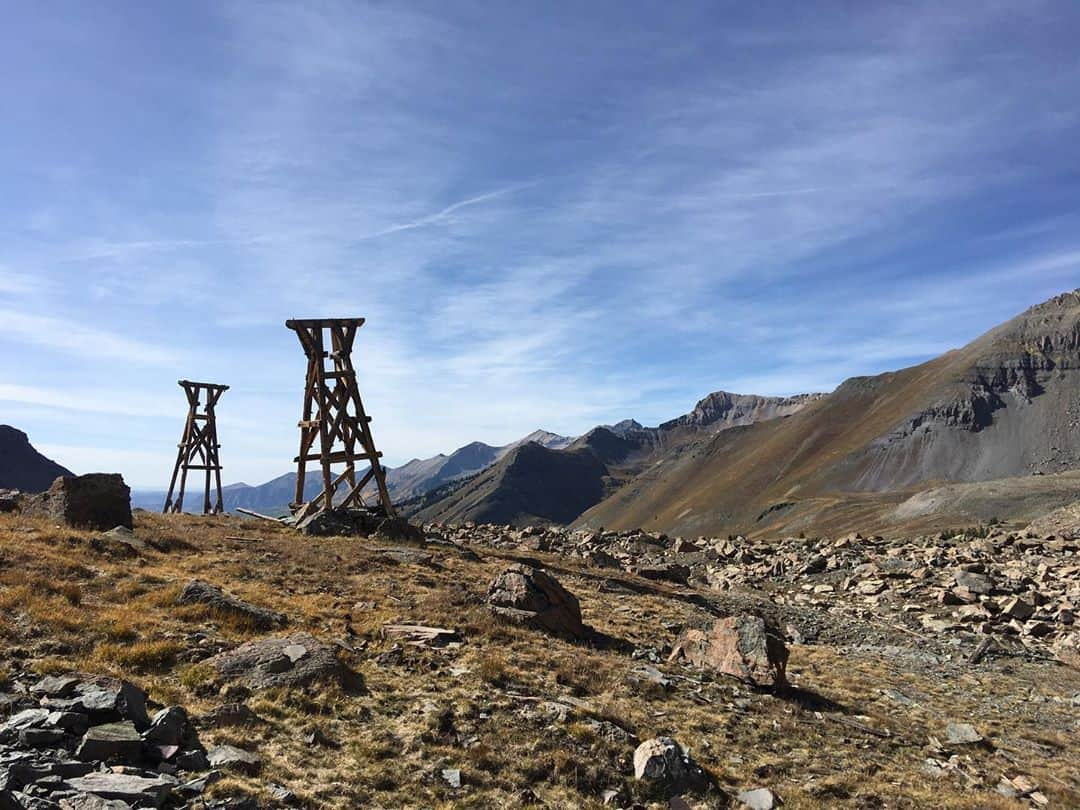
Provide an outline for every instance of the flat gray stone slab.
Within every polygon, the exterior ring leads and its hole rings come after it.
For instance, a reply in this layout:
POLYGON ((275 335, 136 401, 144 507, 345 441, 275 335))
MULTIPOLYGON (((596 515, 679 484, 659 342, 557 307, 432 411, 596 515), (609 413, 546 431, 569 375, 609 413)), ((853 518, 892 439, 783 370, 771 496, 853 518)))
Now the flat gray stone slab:
POLYGON ((977 744, 983 742, 984 738, 971 724, 965 723, 948 723, 946 729, 946 744, 951 745, 962 745, 977 744))
POLYGON ((738 797, 741 807, 751 810, 772 810, 778 806, 778 802, 775 795, 772 791, 767 788, 759 788, 739 793, 738 797))
POLYGON ((256 774, 261 769, 261 760, 258 755, 240 748, 229 745, 218 745, 208 752, 208 759, 211 767, 235 771, 252 775, 256 774))
POLYGON ((47 676, 32 686, 30 690, 31 694, 38 696, 57 697, 70 697, 80 682, 78 678, 70 676, 47 676))
POLYGON ((131 764, 136 763, 142 758, 143 746, 142 737, 131 721, 122 721, 91 727, 84 735, 75 755, 82 761, 119 761, 131 764))
POLYGON ((202 604, 219 613, 236 617, 259 629, 268 630, 286 625, 288 620, 284 614, 249 603, 223 591, 219 588, 201 580, 196 579, 189 582, 183 590, 178 600, 179 604, 202 604))
POLYGON ((106 772, 94 772, 81 777, 69 779, 65 782, 71 789, 94 795, 100 798, 158 807, 163 805, 176 781, 164 776, 152 777, 106 772))

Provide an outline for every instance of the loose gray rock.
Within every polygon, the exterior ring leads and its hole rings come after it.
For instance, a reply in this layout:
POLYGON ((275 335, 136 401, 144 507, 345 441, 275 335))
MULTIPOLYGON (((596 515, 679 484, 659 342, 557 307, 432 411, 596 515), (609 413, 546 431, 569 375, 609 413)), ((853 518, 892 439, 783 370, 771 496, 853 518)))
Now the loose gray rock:
POLYGON ((28 729, 44 727, 51 713, 46 709, 26 709, 19 712, 0 724, 0 742, 6 743, 16 739, 21 731, 28 729))
POLYGON ((221 780, 224 775, 219 771, 209 771, 201 776, 178 785, 175 790, 180 795, 186 798, 194 798, 200 796, 213 784, 221 780))
POLYGON ((204 604, 214 611, 239 618, 252 625, 256 629, 267 630, 285 626, 288 618, 279 612, 257 606, 226 593, 219 588, 201 580, 195 579, 186 584, 178 599, 179 604, 204 604))
POLYGON ((368 537, 377 535, 392 540, 401 540, 423 542, 425 538, 423 531, 401 517, 389 517, 376 510, 357 508, 337 507, 330 510, 315 513, 297 524, 297 528, 305 534, 312 536, 349 536, 358 535, 368 537))
POLYGON ((106 799, 90 794, 83 794, 61 799, 59 803, 60 810, 130 810, 131 805, 124 801, 117 799, 106 799))
POLYGON ((43 678, 30 688, 30 693, 37 696, 65 698, 73 695, 77 686, 80 682, 79 678, 72 676, 48 676, 43 678))
POLYGON ((20 502, 22 493, 18 490, 8 489, 0 489, 0 513, 14 512, 20 508, 20 502))
POLYGON ((130 491, 120 474, 93 473, 88 475, 58 477, 49 489, 28 503, 29 511, 41 513, 74 527, 102 530, 108 530, 118 526, 134 528, 130 504, 130 491))
POLYGON ((702 787, 705 781, 704 773, 677 741, 669 737, 660 737, 647 740, 641 743, 634 752, 634 774, 636 779, 662 784, 670 792, 682 792, 698 790, 702 787))
POLYGON ((557 635, 578 639, 588 637, 588 631, 582 622, 579 601, 555 579, 544 571, 525 565, 515 564, 493 579, 488 588, 487 601, 490 608, 497 616, 520 624, 524 624, 557 635))
POLYGON ((126 720, 92 727, 85 733, 76 752, 76 757, 83 761, 97 761, 120 762, 127 764, 137 764, 143 757, 143 741, 142 737, 131 721, 126 720))
POLYGON ((20 731, 18 737, 20 745, 30 748, 44 748, 56 746, 63 740, 64 734, 62 730, 53 728, 37 729, 24 729, 20 731))
POLYGON ((965 588, 973 594, 988 595, 994 590, 994 584, 990 577, 980 573, 965 571, 958 571, 955 578, 957 585, 965 588))
POLYGON ((148 544, 136 536, 132 530, 124 526, 118 526, 91 540, 91 546, 96 550, 122 556, 137 556, 149 549, 148 544))
POLYGON ((45 698, 40 702, 44 708, 61 712, 74 712, 88 715, 92 725, 113 722, 126 719, 131 720, 139 731, 149 728, 150 722, 145 705, 147 694, 130 682, 108 677, 98 677, 81 682, 75 687, 74 694, 68 698, 45 698))
POLYGON ((94 772, 82 776, 66 780, 66 785, 71 789, 96 796, 103 799, 117 800, 141 806, 162 807, 176 781, 168 776, 147 777, 131 774, 107 772, 94 772))
POLYGON ((142 736, 147 743, 156 747, 178 747, 191 740, 192 735, 189 718, 186 710, 179 706, 173 706, 160 710, 152 719, 150 727, 142 736))
POLYGON ((946 727, 946 744, 951 745, 963 745, 978 744, 984 741, 983 737, 971 724, 949 722, 946 727))
POLYGON ((443 779, 451 788, 460 788, 462 784, 461 771, 458 769, 443 769, 441 773, 443 779))
POLYGON ((207 756, 211 767, 218 769, 229 770, 250 775, 256 775, 261 768, 261 759, 256 754, 231 745, 219 745, 211 749, 207 756))
POLYGON ((269 783, 268 786, 271 797, 276 801, 285 804, 294 804, 297 800, 297 795, 284 786, 276 783, 269 783))
POLYGON ((738 799, 742 806, 748 810, 773 810, 781 804, 779 799, 769 788, 759 788, 751 790, 739 792, 738 799))

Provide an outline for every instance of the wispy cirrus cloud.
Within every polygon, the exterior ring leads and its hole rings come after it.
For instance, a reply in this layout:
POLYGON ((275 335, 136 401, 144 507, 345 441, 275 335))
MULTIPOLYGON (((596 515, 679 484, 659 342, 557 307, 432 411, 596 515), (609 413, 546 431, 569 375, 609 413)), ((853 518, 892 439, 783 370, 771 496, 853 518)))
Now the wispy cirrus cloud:
POLYGON ((38 292, 49 284, 48 280, 37 278, 27 273, 19 273, 0 265, 0 293, 11 295, 24 295, 38 292))
MULTIPOLYGON (((1074 100, 1080 63, 1067 32, 1077 19, 1071 10, 1042 8, 1041 18, 1005 4, 873 6, 801 13, 748 6, 722 12, 694 1, 657 13, 635 4, 573 9, 550 19, 510 5, 409 6, 344 2, 301 4, 238 2, 124 21, 133 38, 162 46, 132 53, 106 14, 77 20, 90 56, 60 48, 32 95, 12 86, 13 114, 26 124, 0 136, 0 165, 15 180, 0 228, 0 290, 20 300, 0 307, 24 318, 0 325, 4 346, 43 350, 58 371, 130 382, 132 355, 146 368, 129 390, 170 385, 181 375, 232 382, 223 420, 249 413, 259 425, 233 422, 236 476, 258 481, 267 458, 291 458, 303 357, 281 321, 296 315, 365 315, 356 358, 380 443, 393 461, 448 450, 473 438, 502 443, 541 426, 573 433, 626 416, 659 422, 716 387, 788 394, 926 359, 1076 281, 1076 184, 1070 163, 1080 126, 1074 100), (65 129, 38 117, 41 93, 67 101, 65 129)), ((49 388, 36 369, 19 367, 10 354, 3 371, 11 384, 49 388)), ((48 41, 48 30, 14 40, 48 41)))
POLYGON ((42 347, 76 357, 87 359, 112 358, 138 365, 174 365, 179 356, 175 351, 150 342, 137 340, 116 332, 85 325, 79 320, 32 314, 4 307, 0 312, 0 339, 22 345, 42 347))

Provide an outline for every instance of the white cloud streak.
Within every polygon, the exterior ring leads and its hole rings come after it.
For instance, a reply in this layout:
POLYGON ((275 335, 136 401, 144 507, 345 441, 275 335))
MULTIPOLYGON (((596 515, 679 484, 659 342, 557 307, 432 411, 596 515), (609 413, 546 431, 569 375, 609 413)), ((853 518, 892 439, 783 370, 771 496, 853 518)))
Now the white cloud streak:
POLYGON ((173 351, 120 334, 85 325, 78 320, 31 314, 11 309, 0 309, 0 339, 21 345, 42 347, 78 357, 94 359, 103 358, 121 359, 137 365, 167 365, 175 363, 177 356, 173 351))

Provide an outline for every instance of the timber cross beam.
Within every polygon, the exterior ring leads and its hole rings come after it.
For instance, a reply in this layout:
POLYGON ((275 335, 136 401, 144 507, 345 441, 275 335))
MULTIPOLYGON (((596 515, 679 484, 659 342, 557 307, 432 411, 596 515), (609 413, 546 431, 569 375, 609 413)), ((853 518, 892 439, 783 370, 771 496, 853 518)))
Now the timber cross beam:
POLYGON ((297 521, 335 506, 334 497, 341 486, 345 486, 345 495, 336 505, 344 506, 363 504, 363 488, 374 480, 378 500, 387 514, 393 516, 395 511, 386 486, 385 475, 371 432, 371 418, 366 414, 359 392, 351 355, 356 332, 364 322, 363 318, 288 319, 284 325, 296 333, 308 360, 302 419, 297 423, 301 432, 299 452, 294 460, 298 466, 295 498, 292 507, 297 521), (322 491, 308 501, 303 500, 308 462, 318 462, 322 480, 322 491), (370 466, 364 474, 357 478, 357 462, 367 462, 370 466), (334 473, 333 465, 345 465, 340 472, 334 473))
POLYGON ((189 406, 183 434, 178 447, 178 452, 163 512, 182 512, 187 478, 189 470, 196 470, 205 472, 203 514, 216 514, 223 511, 221 469, 215 411, 216 405, 229 386, 219 384, 181 380, 177 383, 184 389, 189 406), (212 505, 211 498, 212 478, 216 491, 216 500, 212 505), (179 488, 174 502, 173 497, 179 475, 179 488))

